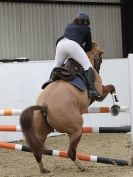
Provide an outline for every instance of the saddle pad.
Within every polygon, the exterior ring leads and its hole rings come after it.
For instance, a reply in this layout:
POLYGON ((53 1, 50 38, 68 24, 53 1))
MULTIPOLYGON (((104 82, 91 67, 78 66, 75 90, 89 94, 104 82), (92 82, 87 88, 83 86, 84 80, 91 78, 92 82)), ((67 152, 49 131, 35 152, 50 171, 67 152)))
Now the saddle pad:
POLYGON ((86 86, 84 82, 81 78, 77 76, 77 77, 70 82, 70 83, 82 91, 85 91, 86 90, 86 86))
MULTIPOLYGON (((76 76, 74 80, 73 78, 73 80, 68 83, 70 83, 74 86, 81 90, 82 91, 86 90, 86 86, 83 80, 82 81, 82 77, 81 79, 78 75, 77 78, 76 76)), ((49 80, 42 85, 42 89, 43 89, 48 85, 54 81, 51 79, 49 80)))

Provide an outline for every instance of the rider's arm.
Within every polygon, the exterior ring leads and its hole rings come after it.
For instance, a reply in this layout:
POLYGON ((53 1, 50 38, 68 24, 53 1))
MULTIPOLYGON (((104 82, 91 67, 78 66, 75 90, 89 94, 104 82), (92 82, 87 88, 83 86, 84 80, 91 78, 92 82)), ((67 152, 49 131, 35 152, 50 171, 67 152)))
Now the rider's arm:
POLYGON ((85 44, 84 48, 85 52, 87 52, 91 50, 92 46, 92 39, 91 34, 90 27, 88 27, 88 32, 87 32, 85 44))

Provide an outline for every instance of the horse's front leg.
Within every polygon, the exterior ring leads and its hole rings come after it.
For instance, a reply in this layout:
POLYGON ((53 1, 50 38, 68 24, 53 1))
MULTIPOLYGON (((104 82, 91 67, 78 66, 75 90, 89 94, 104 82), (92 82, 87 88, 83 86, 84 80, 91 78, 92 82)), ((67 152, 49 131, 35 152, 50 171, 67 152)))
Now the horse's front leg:
MULTIPOLYGON (((82 124, 81 126, 79 125, 73 127, 73 131, 72 132, 67 135, 69 135, 70 143, 69 142, 68 156, 80 170, 81 171, 87 171, 88 169, 88 168, 82 165, 77 156, 76 152, 77 146, 80 141, 82 134, 82 124)), ((78 118, 78 114, 76 117, 78 118)), ((80 118, 81 120, 81 115, 80 118)))
POLYGON ((68 156, 75 164, 80 170, 80 171, 84 172, 82 171, 87 171, 88 169, 88 168, 82 165, 77 156, 76 153, 77 146, 79 142, 82 135, 82 126, 81 129, 76 131, 69 135, 70 141, 68 152, 68 156))
POLYGON ((111 108, 111 113, 113 116, 117 116, 119 114, 120 110, 120 103, 118 97, 116 93, 116 91, 115 91, 111 93, 112 95, 113 102, 113 106, 111 108))
POLYGON ((113 102, 113 106, 111 108, 111 113, 113 116, 117 116, 119 114, 120 110, 120 103, 117 95, 116 92, 114 85, 108 85, 104 86, 103 84, 102 88, 103 92, 102 91, 102 96, 97 99, 97 101, 102 101, 106 98, 109 93, 112 95, 113 102))
POLYGON ((102 86, 102 94, 100 98, 99 96, 96 100, 101 102, 102 101, 106 98, 109 93, 113 95, 114 94, 116 94, 116 91, 114 86, 112 85, 105 85, 107 86, 103 85, 102 86))
POLYGON ((113 95, 114 94, 116 94, 115 87, 112 85, 105 85, 107 86, 103 85, 102 86, 101 90, 102 88, 102 95, 100 97, 94 98, 91 99, 90 105, 95 101, 101 102, 106 98, 109 93, 113 95))

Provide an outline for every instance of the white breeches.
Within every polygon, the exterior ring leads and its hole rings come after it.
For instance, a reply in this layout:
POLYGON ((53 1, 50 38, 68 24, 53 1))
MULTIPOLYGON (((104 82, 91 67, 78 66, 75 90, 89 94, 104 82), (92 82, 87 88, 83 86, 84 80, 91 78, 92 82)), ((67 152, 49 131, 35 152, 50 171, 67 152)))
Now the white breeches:
POLYGON ((55 61, 55 67, 61 66, 68 58, 72 58, 82 65, 82 67, 85 69, 83 70, 88 70, 91 66, 92 68, 92 64, 91 64, 89 59, 85 52, 82 48, 77 42, 70 40, 66 38, 61 39, 58 43, 56 48, 55 61))

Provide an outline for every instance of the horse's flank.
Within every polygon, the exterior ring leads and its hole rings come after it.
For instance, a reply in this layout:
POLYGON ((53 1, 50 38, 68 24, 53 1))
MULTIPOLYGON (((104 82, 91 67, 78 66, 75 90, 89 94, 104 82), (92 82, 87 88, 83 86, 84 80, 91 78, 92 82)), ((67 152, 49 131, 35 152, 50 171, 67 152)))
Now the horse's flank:
POLYGON ((71 124, 73 130, 73 122, 76 126, 78 125, 80 121, 80 125, 82 125, 82 119, 78 121, 75 115, 73 114, 82 114, 88 111, 88 106, 90 102, 87 95, 87 91, 82 92, 73 86, 71 84, 64 81, 58 80, 60 81, 56 81, 46 87, 45 90, 43 90, 37 100, 37 105, 42 105, 45 103, 47 103, 48 111, 48 115, 47 120, 50 126, 55 128, 57 131, 67 133, 71 133, 67 131, 71 131, 71 124), (74 116, 75 118, 77 120, 74 120, 74 116), (64 129, 66 126, 66 130, 64 129), (67 128, 70 127, 70 129, 67 128), (60 126, 63 125, 65 126, 60 126))

